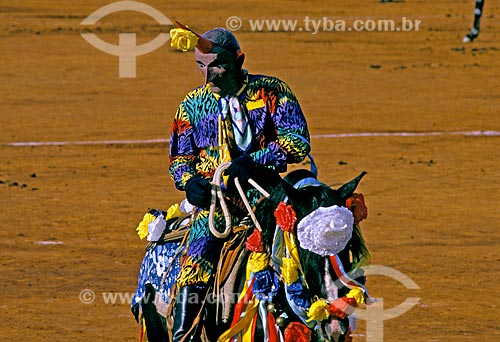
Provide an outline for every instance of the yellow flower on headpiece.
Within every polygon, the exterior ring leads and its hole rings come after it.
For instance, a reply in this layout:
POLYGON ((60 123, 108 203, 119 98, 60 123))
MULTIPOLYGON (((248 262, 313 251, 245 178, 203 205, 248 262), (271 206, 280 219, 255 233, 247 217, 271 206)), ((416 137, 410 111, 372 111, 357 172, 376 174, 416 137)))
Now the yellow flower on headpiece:
POLYGON ((311 305, 308 311, 308 317, 307 322, 310 322, 314 320, 321 321, 326 319, 329 318, 329 314, 328 309, 329 305, 328 304, 325 300, 321 299, 319 299, 311 305))
POLYGON ((136 229, 137 233, 142 241, 143 240, 148 236, 148 224, 156 219, 156 217, 150 213, 146 213, 144 216, 143 220, 141 221, 136 229))
POLYGON ((171 46, 181 51, 186 52, 194 49, 198 41, 198 37, 190 31, 180 28, 170 29, 171 42, 171 46))
POLYGON ((169 208, 166 213, 165 221, 168 221, 169 219, 178 217, 182 216, 182 213, 179 206, 179 203, 176 203, 169 207, 169 208))

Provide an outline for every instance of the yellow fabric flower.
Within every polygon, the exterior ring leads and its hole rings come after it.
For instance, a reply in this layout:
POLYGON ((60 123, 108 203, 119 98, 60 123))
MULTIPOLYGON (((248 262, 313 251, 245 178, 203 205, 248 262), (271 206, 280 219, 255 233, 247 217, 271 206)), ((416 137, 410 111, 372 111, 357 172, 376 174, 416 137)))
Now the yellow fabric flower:
POLYGON ((298 269, 297 265, 293 259, 291 258, 283 257, 282 262, 283 263, 281 269, 283 277, 288 286, 289 285, 297 280, 299 276, 298 273, 298 269))
POLYGON ((148 224, 156 219, 156 217, 150 213, 146 213, 144 216, 143 220, 141 221, 136 229, 137 233, 142 241, 143 240, 148 236, 148 224))
POLYGON ((319 299, 311 305, 308 311, 308 317, 307 322, 310 322, 314 320, 321 321, 326 319, 329 318, 329 314, 328 309, 329 305, 328 304, 325 300, 319 299))
POLYGON ((180 209, 179 203, 176 203, 169 207, 169 208, 166 213, 165 221, 168 221, 169 219, 178 217, 182 216, 182 213, 180 209))
POLYGON ((362 289, 360 288, 352 288, 346 296, 348 298, 353 298, 356 302, 358 305, 363 303, 365 302, 364 297, 364 293, 362 289))
MULTIPOLYGON (((304 275, 304 272, 301 266, 300 258, 299 256, 297 244, 296 245, 295 239, 292 233, 290 232, 285 231, 283 237, 284 235, 285 244, 291 259, 292 259, 295 265, 302 275, 304 275)), ((304 284, 308 289, 308 285, 304 276, 303 281, 304 279, 304 284)))
POLYGON ((247 268, 250 272, 254 272, 255 273, 262 270, 268 266, 269 262, 269 256, 267 253, 261 252, 252 252, 249 257, 247 268))
POLYGON ((171 46, 181 51, 186 52, 194 49, 197 43, 198 39, 192 32, 180 28, 170 29, 171 42, 171 46))

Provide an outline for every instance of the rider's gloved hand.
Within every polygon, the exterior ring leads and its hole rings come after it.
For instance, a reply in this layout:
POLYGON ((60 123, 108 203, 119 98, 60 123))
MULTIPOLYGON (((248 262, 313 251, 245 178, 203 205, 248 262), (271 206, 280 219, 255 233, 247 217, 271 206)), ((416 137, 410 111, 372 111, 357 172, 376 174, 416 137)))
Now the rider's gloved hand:
POLYGON ((236 191, 236 188, 234 184, 234 179, 238 178, 240 184, 245 191, 249 188, 248 182, 249 178, 252 178, 256 171, 258 166, 248 154, 244 154, 239 157, 231 161, 231 165, 225 170, 225 173, 228 177, 227 186, 229 191, 236 191))
POLYGON ((211 201, 211 187, 210 182, 206 179, 199 175, 194 176, 188 180, 185 186, 186 197, 189 202, 193 205, 200 208, 205 209, 209 208, 211 201))

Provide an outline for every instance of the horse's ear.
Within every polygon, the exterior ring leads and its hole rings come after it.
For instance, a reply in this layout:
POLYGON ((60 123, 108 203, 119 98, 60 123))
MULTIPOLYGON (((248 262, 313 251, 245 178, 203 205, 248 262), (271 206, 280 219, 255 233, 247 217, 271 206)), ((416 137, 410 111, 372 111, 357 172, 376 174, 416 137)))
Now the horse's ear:
POLYGON ((300 200, 300 194, 299 190, 296 189, 290 184, 286 181, 282 179, 281 183, 286 195, 291 203, 298 203, 300 200))
POLYGON ((337 191, 338 194, 342 202, 340 203, 345 203, 346 200, 352 196, 355 190, 363 176, 368 172, 364 171, 362 173, 355 178, 340 187, 337 191))

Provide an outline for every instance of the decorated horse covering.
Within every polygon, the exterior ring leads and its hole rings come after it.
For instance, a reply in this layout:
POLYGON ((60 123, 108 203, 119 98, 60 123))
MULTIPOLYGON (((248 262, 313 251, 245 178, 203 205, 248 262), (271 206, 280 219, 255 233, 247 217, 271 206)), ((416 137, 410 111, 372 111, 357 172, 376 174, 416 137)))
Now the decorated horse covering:
POLYGON ((164 302, 170 304, 171 291, 176 281, 177 276, 180 271, 179 255, 175 253, 180 246, 180 242, 168 242, 163 244, 156 244, 151 248, 147 250, 140 267, 138 279, 138 285, 131 302, 131 306, 133 307, 140 303, 143 299, 146 301, 154 301, 156 298, 145 298, 146 292, 146 284, 151 284, 155 290, 161 297, 164 302), (167 272, 168 265, 172 265, 168 273, 167 272))
POLYGON ((145 214, 143 219, 139 224, 136 230, 141 240, 147 239, 149 242, 146 248, 146 252, 139 270, 138 284, 131 303, 131 308, 137 308, 141 301, 152 303, 159 300, 156 298, 147 297, 159 295, 163 303, 170 304, 173 288, 181 268, 180 261, 180 253, 181 241, 177 233, 172 239, 165 239, 165 235, 171 234, 173 229, 182 232, 189 220, 185 218, 187 210, 192 210, 192 207, 186 201, 181 203, 172 205, 166 212, 154 209, 145 214), (151 293, 146 294, 146 288, 149 283, 155 291, 151 293))
MULTIPOLYGON (((368 263, 369 253, 364 242, 359 224, 368 216, 363 195, 354 193, 356 187, 365 172, 336 190, 318 181, 312 173, 304 170, 291 172, 274 190, 253 209, 261 226, 246 223, 237 225, 226 240, 232 248, 222 249, 217 273, 205 298, 228 298, 232 298, 229 309, 221 300, 204 302, 198 318, 200 327, 195 327, 194 334, 205 336, 206 340, 222 342, 242 341, 290 342, 299 341, 350 341, 349 335, 353 328, 353 317, 349 318, 355 307, 370 302, 361 266, 368 263)), ((164 242, 175 230, 164 228, 158 242, 150 241, 140 270, 138 286, 131 310, 144 305, 145 287, 151 284, 162 301, 168 304, 174 296, 175 281, 180 269, 180 256, 188 230, 177 233, 176 241, 164 242)), ((150 239, 158 234, 158 227, 166 227, 166 222, 176 216, 183 216, 179 210, 169 209, 170 213, 157 211, 146 217, 138 228, 139 234, 150 239)), ((158 310, 154 314, 162 318, 163 326, 148 326, 148 320, 143 320, 150 341, 167 341, 168 321, 176 318, 171 316, 171 311, 158 310)), ((143 310, 144 317, 152 314, 143 310)))

